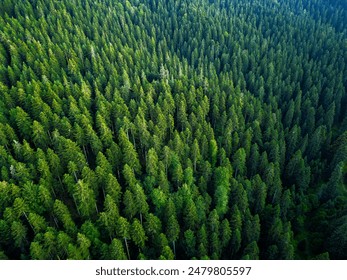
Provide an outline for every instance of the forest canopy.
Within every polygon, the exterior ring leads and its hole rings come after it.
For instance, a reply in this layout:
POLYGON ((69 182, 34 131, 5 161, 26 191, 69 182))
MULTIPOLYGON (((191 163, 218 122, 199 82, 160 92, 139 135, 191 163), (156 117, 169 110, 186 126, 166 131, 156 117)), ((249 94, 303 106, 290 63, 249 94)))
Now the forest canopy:
POLYGON ((0 0, 0 259, 347 259, 347 10, 345 0, 142 0, 44 0, 0 0))

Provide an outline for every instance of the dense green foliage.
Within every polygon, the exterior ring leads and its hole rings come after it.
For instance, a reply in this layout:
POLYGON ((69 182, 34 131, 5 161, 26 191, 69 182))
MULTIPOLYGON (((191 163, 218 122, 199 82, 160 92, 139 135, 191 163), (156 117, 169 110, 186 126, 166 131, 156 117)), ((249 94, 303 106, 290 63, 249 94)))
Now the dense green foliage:
POLYGON ((24 259, 298 259, 347 258, 347 21, 345 0, 142 0, 22 0, 0 0, 0 258, 24 259))

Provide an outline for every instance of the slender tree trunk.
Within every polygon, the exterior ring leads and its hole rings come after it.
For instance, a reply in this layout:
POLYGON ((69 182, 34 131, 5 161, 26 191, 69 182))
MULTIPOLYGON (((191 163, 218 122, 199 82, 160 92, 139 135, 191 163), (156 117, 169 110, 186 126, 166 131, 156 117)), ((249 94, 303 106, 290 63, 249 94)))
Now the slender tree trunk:
POLYGON ((36 232, 33 227, 28 218, 25 212, 23 210, 23 213, 27 220, 34 233, 36 233, 36 232))
POLYGON ((173 244, 174 256, 176 260, 176 252, 175 245, 175 241, 173 241, 173 244))
POLYGON ((57 197, 53 186, 52 184, 51 189, 53 193, 54 197, 55 199, 57 197))
POLYGON ((73 173, 77 184, 78 180, 78 179, 75 171, 73 173))
POLYGON ((106 197, 105 190, 103 186, 102 185, 102 190, 104 198, 105 200, 106 197))
POLYGON ((85 145, 83 145, 83 151, 87 161, 88 161, 87 151, 86 150, 85 145))
POLYGON ((51 143, 53 144, 53 141, 50 131, 47 131, 47 133, 49 137, 51 143))
POLYGON ((60 183, 61 187, 62 191, 63 189, 63 185, 60 175, 58 175, 58 179, 60 183))
POLYGON ((133 143, 135 149, 136 151, 136 144, 134 136, 134 133, 131 131, 133 143))
POLYGON ((80 212, 77 205, 76 200, 74 195, 73 194, 73 198, 76 209, 79 215, 80 215, 80 212))
POLYGON ((130 255, 127 241, 126 237, 124 237, 124 239, 126 247, 128 258, 130 261, 130 255))

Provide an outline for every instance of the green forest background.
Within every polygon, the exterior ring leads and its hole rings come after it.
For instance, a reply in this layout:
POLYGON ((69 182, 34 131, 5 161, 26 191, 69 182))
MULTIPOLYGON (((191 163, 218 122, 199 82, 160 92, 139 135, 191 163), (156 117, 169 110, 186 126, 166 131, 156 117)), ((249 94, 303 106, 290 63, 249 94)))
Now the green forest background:
POLYGON ((313 259, 347 259, 347 9, 345 0, 189 0, 60 0, 0 0, 0 259, 313 259))

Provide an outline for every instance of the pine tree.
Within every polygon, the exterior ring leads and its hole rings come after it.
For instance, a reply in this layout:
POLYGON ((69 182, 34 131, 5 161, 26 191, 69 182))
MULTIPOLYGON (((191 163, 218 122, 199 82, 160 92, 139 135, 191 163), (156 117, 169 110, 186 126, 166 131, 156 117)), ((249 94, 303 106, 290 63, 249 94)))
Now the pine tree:
POLYGON ((147 239, 145 232, 139 220, 135 219, 134 220, 131 226, 131 233, 132 239, 136 245, 140 248, 142 248, 145 246, 145 242, 147 239))
POLYGON ((174 216, 170 216, 167 222, 166 233, 167 237, 169 242, 172 242, 174 255, 176 256, 175 240, 176 242, 177 240, 180 232, 180 228, 176 218, 174 216))
POLYGON ((120 260, 126 260, 127 258, 122 245, 121 241, 115 238, 115 240, 114 238, 109 246, 109 253, 107 258, 109 259, 120 260))

